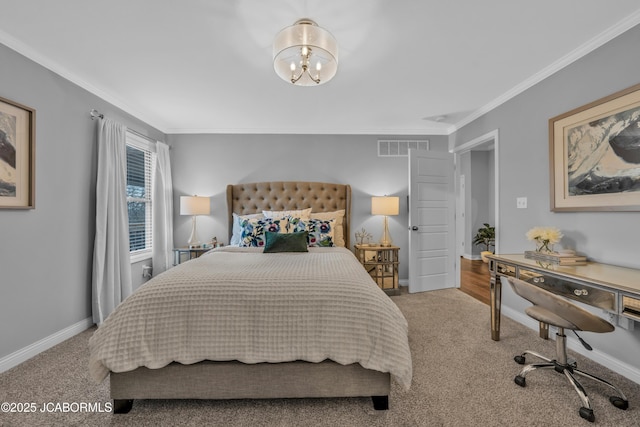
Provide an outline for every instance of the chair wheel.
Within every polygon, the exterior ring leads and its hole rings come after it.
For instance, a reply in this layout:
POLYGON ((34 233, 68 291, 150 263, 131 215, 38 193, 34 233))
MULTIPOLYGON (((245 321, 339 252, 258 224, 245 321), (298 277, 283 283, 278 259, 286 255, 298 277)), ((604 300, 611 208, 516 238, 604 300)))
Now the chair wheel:
POLYGON ((594 422, 595 421, 595 417, 593 413, 593 410, 589 408, 581 407, 579 411, 580 416, 590 422, 594 422))
POLYGON ((521 355, 517 355, 519 356, 515 356, 514 359, 515 362, 521 365, 524 365, 525 363, 525 357, 521 355))
POLYGON ((526 385, 526 378, 519 375, 518 375, 514 378, 514 382, 518 385, 522 387, 525 387, 526 385))
POLYGON ((610 396, 609 401, 616 407, 620 409, 624 410, 628 409, 629 406, 628 401, 621 398, 617 396, 610 396))

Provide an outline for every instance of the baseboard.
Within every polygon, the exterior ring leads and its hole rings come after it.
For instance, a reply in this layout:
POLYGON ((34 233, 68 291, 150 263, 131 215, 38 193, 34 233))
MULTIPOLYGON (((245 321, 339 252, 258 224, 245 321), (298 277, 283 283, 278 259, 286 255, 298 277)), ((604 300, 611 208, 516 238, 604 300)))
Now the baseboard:
POLYGON ((94 324, 92 318, 90 317, 79 322, 40 340, 4 357, 0 359, 0 373, 4 372, 12 368, 46 350, 82 332, 89 328, 94 324))
POLYGON ((465 253, 465 254, 462 255, 462 257, 468 260, 480 260, 482 259, 480 255, 474 255, 465 253))
MULTIPOLYGON (((590 351, 586 350, 579 341, 567 334, 567 348, 606 367, 640 385, 640 370, 637 368, 619 360, 597 349, 590 351)), ((502 314, 521 324, 535 331, 539 331, 539 325, 537 321, 521 312, 512 309, 503 305, 501 309, 502 314)), ((553 327, 550 327, 550 337, 554 336, 551 332, 553 327)))
POLYGON ((403 286, 405 287, 409 286, 409 280, 407 279, 400 279, 398 282, 399 286, 403 286))

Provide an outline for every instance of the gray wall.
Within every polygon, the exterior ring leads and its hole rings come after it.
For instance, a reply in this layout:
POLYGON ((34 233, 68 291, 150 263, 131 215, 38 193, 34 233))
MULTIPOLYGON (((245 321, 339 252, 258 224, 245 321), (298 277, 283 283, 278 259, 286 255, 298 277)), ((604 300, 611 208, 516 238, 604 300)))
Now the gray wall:
MULTIPOLYGON (((374 195, 394 195, 400 197, 400 215, 389 218, 389 228, 394 243, 400 247, 400 279, 408 279, 408 224, 407 205, 408 183, 408 157, 377 157, 377 136, 331 135, 169 135, 174 189, 174 243, 179 246, 185 245, 190 233, 190 218, 179 216, 179 196, 195 194, 212 197, 212 215, 198 218, 198 228, 200 240, 205 241, 216 235, 219 241, 228 242, 226 199, 225 193, 227 184, 273 180, 294 181, 298 180, 346 183, 352 186, 352 226, 351 241, 355 240, 353 233, 363 227, 373 234, 375 241, 380 239, 382 231, 382 218, 371 216, 370 197, 374 195)), ((447 136, 427 136, 432 150, 446 151, 447 147, 447 136)), ((397 139, 417 139, 413 136, 397 139)), ((385 135, 382 139, 395 139, 385 135)))
MULTIPOLYGON (((479 228, 484 227, 484 222, 495 226, 495 219, 493 212, 492 204, 494 200, 492 196, 493 192, 493 169, 490 167, 493 160, 493 151, 471 151, 471 181, 467 187, 470 191, 474 209, 466 214, 471 216, 472 225, 470 230, 471 234, 470 242, 472 242, 479 228)), ((486 250, 486 247, 472 244, 472 254, 477 257, 480 256, 480 252, 486 250)))
MULTIPOLYGON (((460 194, 461 199, 464 201, 464 212, 459 213, 465 217, 461 220, 463 225, 463 229, 459 231, 465 234, 462 237, 458 236, 456 240, 464 243, 463 249, 463 255, 466 258, 473 259, 473 236, 475 235, 473 225, 473 215, 471 213, 475 208, 475 203, 472 198, 471 187, 472 178, 471 165, 471 152, 468 151, 459 155, 456 173, 460 176, 460 175, 464 176, 465 184, 464 194, 460 194)), ((462 191, 460 188, 458 191, 462 191)))
MULTIPOLYGON (((497 235, 502 253, 520 253, 533 247, 525 238, 526 231, 534 226, 558 226, 565 235, 562 245, 574 247, 596 261, 640 269, 640 212, 575 212, 551 213, 549 204, 548 119, 640 82, 640 55, 634 54, 640 41, 640 26, 637 26, 576 62, 553 75, 449 136, 451 144, 458 146, 499 128, 499 160, 500 222, 497 235), (517 196, 528 196, 528 209, 516 209, 517 196)), ((630 332, 619 328, 612 334, 586 334, 585 339, 597 349, 640 369, 640 324, 636 324, 636 331, 630 332)), ((503 305, 521 311, 527 305, 511 293, 511 289, 505 289, 503 305)))
POLYGON ((36 193, 34 210, 0 210, 0 358, 12 353, 90 317, 91 313, 91 275, 95 214, 95 181, 97 154, 95 138, 97 122, 90 120, 88 112, 93 108, 143 133, 148 132, 155 138, 163 139, 163 135, 106 102, 0 44, 0 96, 36 109, 36 193))
POLYGON ((485 250, 485 246, 477 246, 472 243, 479 228, 483 227, 484 222, 495 226, 495 187, 494 182, 495 169, 493 151, 481 150, 483 151, 467 151, 459 155, 457 174, 465 176, 465 193, 460 196, 464 199, 464 238, 458 238, 457 241, 464 241, 463 256, 470 259, 480 259, 480 252, 485 250))

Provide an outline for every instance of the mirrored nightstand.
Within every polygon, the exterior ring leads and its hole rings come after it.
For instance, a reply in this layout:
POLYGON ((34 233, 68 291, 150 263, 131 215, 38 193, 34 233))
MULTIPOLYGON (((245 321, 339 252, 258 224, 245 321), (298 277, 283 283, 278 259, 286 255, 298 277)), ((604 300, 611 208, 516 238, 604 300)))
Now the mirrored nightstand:
POLYGON ((359 245, 355 245, 355 253, 357 258, 380 288, 390 295, 399 295, 400 293, 398 285, 399 247, 395 246, 359 245))

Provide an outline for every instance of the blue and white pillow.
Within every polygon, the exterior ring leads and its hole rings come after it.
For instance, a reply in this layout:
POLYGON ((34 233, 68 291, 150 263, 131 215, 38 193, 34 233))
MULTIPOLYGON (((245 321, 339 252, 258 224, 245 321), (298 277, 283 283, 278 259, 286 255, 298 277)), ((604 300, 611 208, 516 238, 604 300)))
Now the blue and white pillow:
POLYGON ((263 247, 266 242, 265 234, 267 231, 271 232, 280 233, 286 226, 288 220, 285 219, 259 218, 250 218, 242 221, 241 224, 242 231, 240 241, 240 246, 247 247, 263 247))
POLYGON ((295 233, 307 231, 307 225, 310 219, 306 219, 290 216, 283 218, 288 222, 284 226, 285 228, 284 233, 295 233))
POLYGON ((256 214, 252 214, 240 215, 233 213, 233 222, 232 235, 231 239, 229 243, 230 246, 241 246, 242 224, 241 224, 243 220, 256 218, 261 219, 265 217, 260 213, 256 214))
POLYGON ((335 246, 334 241, 334 226, 335 220, 333 219, 327 220, 311 219, 307 222, 308 240, 308 247, 331 247, 335 246))

